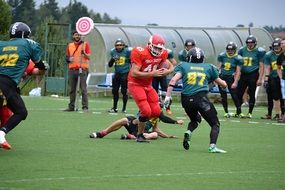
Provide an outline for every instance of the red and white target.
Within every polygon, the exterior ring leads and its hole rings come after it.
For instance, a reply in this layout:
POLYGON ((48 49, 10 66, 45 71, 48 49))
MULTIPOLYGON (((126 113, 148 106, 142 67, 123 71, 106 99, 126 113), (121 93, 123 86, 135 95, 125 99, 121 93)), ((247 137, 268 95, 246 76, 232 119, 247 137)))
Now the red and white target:
POLYGON ((76 23, 76 28, 77 32, 81 35, 88 35, 86 34, 90 33, 94 26, 94 23, 92 19, 88 17, 81 17, 81 19, 80 17, 76 23))

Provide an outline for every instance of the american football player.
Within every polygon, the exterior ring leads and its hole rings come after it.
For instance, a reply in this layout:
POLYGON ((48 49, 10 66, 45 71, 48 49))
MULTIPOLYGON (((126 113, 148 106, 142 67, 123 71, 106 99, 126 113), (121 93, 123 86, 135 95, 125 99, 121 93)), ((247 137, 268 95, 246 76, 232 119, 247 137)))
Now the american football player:
POLYGON ((227 87, 227 83, 223 80, 219 78, 217 68, 212 64, 204 63, 204 52, 200 48, 194 47, 189 52, 189 62, 180 62, 174 70, 175 74, 169 83, 164 104, 168 105, 171 99, 171 94, 174 86, 178 80, 182 79, 183 85, 181 95, 181 102, 182 106, 190 119, 187 130, 184 134, 183 145, 184 149, 188 150, 190 146, 190 140, 193 133, 200 123, 199 114, 204 118, 211 127, 210 136, 210 144, 208 152, 213 153, 226 153, 226 151, 219 149, 216 145, 220 129, 220 124, 215 107, 210 101, 207 96, 209 89, 209 81, 213 81, 220 85, 223 89, 227 87))
POLYGON ((108 66, 111 67, 114 65, 115 70, 114 75, 112 81, 113 106, 108 112, 113 113, 114 113, 118 112, 117 108, 117 104, 119 99, 119 90, 121 87, 121 92, 123 96, 122 99, 123 99, 123 103, 122 112, 126 114, 126 108, 128 99, 127 88, 127 81, 128 75, 130 68, 130 54, 132 49, 131 47, 127 47, 125 43, 122 39, 117 39, 114 45, 115 47, 111 49, 110 56, 111 54, 111 58, 108 63, 108 66))
POLYGON ((0 42, 0 54, 2 58, 0 66, 0 88, 3 94, 6 98, 8 108, 14 113, 8 120, 0 129, 0 148, 7 150, 11 149, 11 145, 7 141, 5 137, 7 133, 14 129, 21 121, 26 119, 28 112, 22 98, 17 91, 17 86, 20 82, 23 75, 26 69, 30 59, 35 63, 35 67, 40 70, 44 70, 48 69, 48 65, 43 62, 41 58, 42 54, 42 50, 39 44, 28 38, 31 32, 30 27, 26 24, 22 22, 16 22, 11 25, 9 29, 10 40, 0 42))
MULTIPOLYGON (((277 58, 281 53, 282 52, 281 45, 281 40, 280 38, 276 38, 272 43, 271 48, 271 50, 266 53, 264 57, 265 72, 265 76, 263 85, 265 88, 267 95, 268 108, 267 112, 268 111, 266 115, 261 117, 261 119, 272 119, 272 111, 274 106, 275 112, 275 116, 273 118, 277 120, 281 118, 281 103, 282 103, 283 106, 283 102, 280 103, 281 98, 282 100, 281 90, 280 79, 277 72, 277 58)), ((282 109, 282 114, 284 114, 284 109, 282 109)))
MULTIPOLYGON (((236 107, 236 116, 240 116, 242 114, 241 111, 241 105, 240 105, 237 93, 237 86, 240 76, 240 70, 243 63, 243 58, 239 55, 237 53, 237 45, 233 42, 229 42, 226 47, 226 52, 223 52, 219 54, 217 59, 219 63, 220 77, 222 79, 226 81, 228 88, 234 103, 236 107)), ((224 90, 219 86, 219 90, 222 98, 222 104, 225 112, 224 116, 228 118, 231 116, 229 112, 228 111, 227 92, 224 90)))
MULTIPOLYGON (((111 133, 118 130, 122 127, 124 126, 125 128, 128 132, 128 134, 123 134, 120 139, 136 139, 137 136, 138 126, 139 121, 137 117, 133 116, 128 116, 126 117, 118 120, 109 125, 108 127, 98 132, 91 133, 89 136, 91 138, 102 138, 111 133)), ((159 120, 165 123, 182 125, 183 124, 183 120, 175 120, 165 115, 164 115, 162 111, 159 117, 150 118, 146 123, 146 126, 144 130, 143 134, 146 139, 157 139, 158 137, 167 138, 175 138, 175 136, 173 135, 169 135, 162 131, 158 126, 158 122, 159 120)))
POLYGON ((196 44, 195 40, 191 39, 186 39, 184 45, 184 49, 180 51, 178 55, 178 59, 179 61, 183 61, 188 62, 189 56, 188 58, 189 53, 188 55, 189 50, 196 46, 196 44))
POLYGON ((148 142, 143 135, 143 133, 145 126, 145 122, 151 117, 159 117, 161 110, 160 111, 159 99, 158 95, 152 86, 152 81, 153 77, 160 77, 168 75, 172 71, 166 68, 162 68, 158 69, 158 65, 166 61, 168 54, 164 47, 165 43, 164 39, 159 35, 152 35, 149 40, 147 47, 137 47, 132 50, 131 55, 131 68, 128 77, 128 89, 140 111, 139 121, 138 125, 138 129, 137 142, 148 142))
POLYGON ((241 76, 237 86, 238 92, 239 102, 241 105, 243 95, 247 87, 248 88, 249 102, 249 107, 248 114, 244 116, 243 115, 240 117, 245 118, 252 118, 252 112, 254 108, 255 102, 255 94, 256 88, 262 84, 262 79, 264 71, 264 66, 263 59, 266 52, 264 48, 258 47, 257 46, 257 39, 255 36, 251 35, 247 37, 246 42, 246 46, 240 48, 238 52, 238 54, 242 56, 244 61, 243 60, 243 64, 241 68, 241 76))
MULTIPOLYGON (((7 102, 5 97, 2 92, 1 90, 0 92, 0 128, 4 125, 5 125, 8 120, 13 114, 13 113, 7 106, 7 102)), ((33 61, 31 60, 29 60, 29 63, 27 67, 25 72, 24 73, 22 78, 26 78, 29 75, 43 75, 45 72, 42 70, 37 69, 39 68, 35 68, 35 65, 33 61)))

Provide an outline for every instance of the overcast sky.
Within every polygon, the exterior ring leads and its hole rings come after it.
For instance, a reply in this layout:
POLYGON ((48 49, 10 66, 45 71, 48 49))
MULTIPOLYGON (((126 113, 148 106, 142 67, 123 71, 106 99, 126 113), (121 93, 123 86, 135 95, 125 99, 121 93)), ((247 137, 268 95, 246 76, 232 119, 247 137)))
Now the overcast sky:
MULTIPOLYGON (((238 23, 247 26, 252 22, 255 27, 262 27, 266 25, 271 26, 281 26, 285 27, 285 0, 197 0, 144 0, 140 1, 134 0, 77 0, 96 12, 101 13, 108 13, 112 18, 117 17, 122 21, 122 24, 135 25, 145 25, 151 23, 155 23, 161 26, 213 27, 219 26, 226 27, 235 27, 238 23)), ((67 6, 70 0, 57 0, 60 7, 67 6)), ((36 4, 38 5, 45 0, 36 0, 36 4)))

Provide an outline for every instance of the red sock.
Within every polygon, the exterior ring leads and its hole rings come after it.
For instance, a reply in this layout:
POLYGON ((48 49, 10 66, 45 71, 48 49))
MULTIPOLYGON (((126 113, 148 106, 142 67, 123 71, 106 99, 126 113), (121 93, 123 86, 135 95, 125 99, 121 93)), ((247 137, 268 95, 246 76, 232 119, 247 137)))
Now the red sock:
POLYGON ((103 137, 107 135, 108 133, 105 131, 101 131, 100 133, 103 137))

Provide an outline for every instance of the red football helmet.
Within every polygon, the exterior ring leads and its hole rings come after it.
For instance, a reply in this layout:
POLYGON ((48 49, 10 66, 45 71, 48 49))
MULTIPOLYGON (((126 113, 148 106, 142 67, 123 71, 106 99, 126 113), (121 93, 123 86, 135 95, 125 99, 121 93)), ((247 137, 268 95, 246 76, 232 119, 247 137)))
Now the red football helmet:
POLYGON ((165 41, 162 36, 156 35, 152 35, 149 40, 148 45, 149 50, 152 55, 155 56, 160 56, 162 54, 164 47, 165 41))

